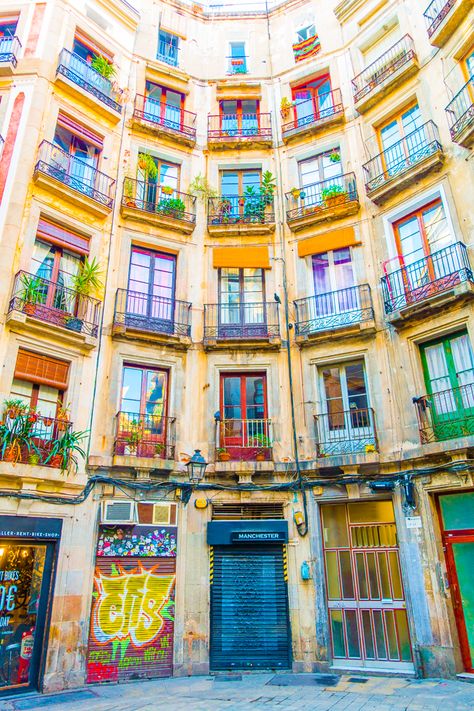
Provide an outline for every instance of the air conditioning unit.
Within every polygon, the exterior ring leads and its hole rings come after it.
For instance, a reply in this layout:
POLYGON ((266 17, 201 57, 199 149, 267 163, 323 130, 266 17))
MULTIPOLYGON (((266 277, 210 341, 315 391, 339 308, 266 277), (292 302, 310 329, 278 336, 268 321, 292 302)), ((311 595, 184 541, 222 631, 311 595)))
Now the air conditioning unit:
POLYGON ((102 505, 102 513, 101 522, 104 523, 114 524, 125 523, 135 523, 137 519, 135 502, 130 500, 122 499, 120 500, 114 500, 104 501, 102 505))

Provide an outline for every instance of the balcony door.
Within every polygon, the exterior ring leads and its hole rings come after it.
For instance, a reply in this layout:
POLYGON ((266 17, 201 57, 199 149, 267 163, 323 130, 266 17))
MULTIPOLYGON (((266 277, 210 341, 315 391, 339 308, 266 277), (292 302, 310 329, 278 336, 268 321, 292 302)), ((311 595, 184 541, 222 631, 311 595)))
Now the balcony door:
POLYGON ((144 108, 145 118, 159 124, 176 131, 182 130, 183 117, 182 112, 184 108, 184 95, 180 93, 153 83, 147 80, 145 94, 145 106, 144 108))
POLYGON ((330 157, 340 153, 338 146, 330 150, 316 155, 298 163, 300 186, 302 193, 298 199, 299 207, 303 208, 315 205, 320 205, 324 202, 322 194, 323 190, 335 188, 345 190, 346 186, 342 174, 342 163, 340 159, 337 161, 330 157))
POLYGON ((260 191, 261 175, 261 170, 242 169, 244 170, 224 170, 221 174, 221 193, 223 198, 222 203, 223 203, 221 221, 227 221, 232 220, 239 221, 246 218, 251 219, 255 212, 255 200, 250 197, 245 197, 246 193, 250 192, 254 195, 258 195, 260 191))
POLYGON ((323 405, 323 413, 319 418, 319 427, 320 449, 323 455, 332 455, 351 454, 365 451, 368 446, 375 447, 375 431, 372 412, 369 408, 365 370, 363 361, 357 361, 349 364, 328 366, 322 368, 319 373, 321 393, 323 405))
POLYGON ((292 90, 293 100, 295 102, 294 113, 294 123, 297 128, 305 126, 314 122, 332 115, 334 108, 329 75, 325 75, 312 81, 296 87, 292 90))
MULTIPOLYGON (((352 312, 350 318, 357 322, 361 317, 359 298, 356 289, 350 248, 346 247, 338 250, 313 255, 312 260, 315 300, 314 318, 327 322, 326 326, 337 325, 344 320, 343 315, 352 312)), ((323 327, 318 323, 318 329, 323 327)))
POLYGON ((256 135, 259 129, 259 118, 258 114, 259 104, 258 100, 225 100, 220 102, 220 124, 221 133, 225 136, 230 136, 240 135, 246 137, 256 135))
POLYGON ((474 357, 470 341, 467 332, 426 344, 421 349, 421 355, 425 382, 431 406, 431 421, 435 432, 436 438, 441 440, 474 434, 474 357))
POLYGON ((137 173, 138 182, 137 185, 137 197, 140 209, 151 212, 159 212, 166 209, 167 204, 170 198, 178 197, 177 192, 179 190, 180 166, 160 159, 152 155, 151 157, 156 166, 156 175, 152 178, 139 167, 137 173))
MULTIPOLYGON (((84 193, 92 193, 94 186, 98 161, 100 152, 97 146, 87 142, 83 137, 72 133, 69 129, 62 125, 58 125, 52 142, 64 151, 64 153, 53 154, 53 159, 57 164, 58 170, 67 173, 69 180, 65 181, 72 187, 84 193), (68 154, 69 158, 64 154, 68 154)), ((64 178, 60 179, 64 182, 64 178)))
POLYGON ((131 256, 127 298, 126 323, 138 327, 145 325, 147 330, 155 330, 161 333, 174 333, 175 293, 176 263, 176 256, 152 251, 133 246, 131 256))
POLYGON ((130 364, 123 367, 122 391, 119 416, 117 438, 123 450, 119 454, 138 454, 138 456, 152 456, 160 445, 166 445, 168 401, 168 391, 169 375, 167 370, 142 367, 130 364), (134 452, 129 451, 132 447, 134 452))
POLYGON ((415 104, 400 115, 381 127, 379 132, 381 147, 383 154, 383 168, 390 178, 409 167, 411 163, 416 163, 420 158, 420 151, 424 146, 426 142, 425 134, 422 128, 423 122, 419 106, 415 104))
POLYGON ((264 373, 241 374, 221 374, 220 393, 220 427, 219 446, 226 449, 230 454, 232 459, 253 460, 260 445, 269 445, 270 435, 267 417, 267 398, 266 377, 264 373))
POLYGON ((219 338, 248 338, 266 335, 267 328, 266 323, 265 298, 264 293, 264 270, 259 268, 221 268, 219 272, 219 321, 218 328, 219 338))
POLYGON ((56 311, 60 324, 64 325, 64 313, 73 314, 77 309, 77 302, 76 293, 73 288, 75 278, 81 269, 82 256, 64 248, 36 239, 34 246, 32 258, 32 272, 39 278, 38 291, 38 300, 36 306, 38 312, 44 310, 49 312, 44 314, 46 320, 51 321, 56 311))

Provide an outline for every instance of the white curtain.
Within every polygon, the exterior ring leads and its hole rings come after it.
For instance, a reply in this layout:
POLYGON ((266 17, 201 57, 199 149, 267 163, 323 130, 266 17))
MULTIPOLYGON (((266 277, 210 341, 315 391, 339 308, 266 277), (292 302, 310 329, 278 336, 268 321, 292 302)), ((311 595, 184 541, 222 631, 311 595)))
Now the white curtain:
POLYGON ((451 343, 452 352, 458 380, 461 387, 461 393, 463 404, 465 408, 474 408, 474 359, 468 335, 465 334, 452 340, 451 343))

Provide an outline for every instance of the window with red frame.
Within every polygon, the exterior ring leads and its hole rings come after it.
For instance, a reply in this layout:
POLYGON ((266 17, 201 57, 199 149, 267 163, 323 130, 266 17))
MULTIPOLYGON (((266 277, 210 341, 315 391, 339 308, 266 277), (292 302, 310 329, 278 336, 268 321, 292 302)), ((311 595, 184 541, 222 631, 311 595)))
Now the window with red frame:
POLYGON ((259 100, 243 99, 241 100, 224 100, 220 102, 220 115, 221 131, 230 136, 235 134, 246 135, 253 135, 258 131, 259 125, 259 100))
POLYGON ((334 103, 331 88, 331 83, 329 74, 324 74, 292 88, 292 98, 295 103, 294 110, 294 119, 296 126, 303 126, 330 115, 334 110, 334 103))

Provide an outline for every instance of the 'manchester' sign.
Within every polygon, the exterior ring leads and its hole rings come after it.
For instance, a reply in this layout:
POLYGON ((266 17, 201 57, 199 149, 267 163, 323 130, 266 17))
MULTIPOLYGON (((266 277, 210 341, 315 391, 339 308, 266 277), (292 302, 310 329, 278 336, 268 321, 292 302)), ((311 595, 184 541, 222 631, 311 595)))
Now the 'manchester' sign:
POLYGON ((231 535, 231 539, 233 543, 242 542, 250 543, 254 542, 256 543, 267 542, 285 542, 286 537, 284 532, 264 532, 234 531, 231 535))

